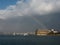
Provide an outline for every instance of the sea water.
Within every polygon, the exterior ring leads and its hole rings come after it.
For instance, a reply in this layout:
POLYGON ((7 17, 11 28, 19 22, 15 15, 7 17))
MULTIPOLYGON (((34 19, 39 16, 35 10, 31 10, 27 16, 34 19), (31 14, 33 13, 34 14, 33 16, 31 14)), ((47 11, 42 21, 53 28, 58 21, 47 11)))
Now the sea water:
POLYGON ((60 45, 60 36, 14 36, 10 35, 6 36, 7 35, 3 36, 1 34, 0 39, 0 45, 60 45))

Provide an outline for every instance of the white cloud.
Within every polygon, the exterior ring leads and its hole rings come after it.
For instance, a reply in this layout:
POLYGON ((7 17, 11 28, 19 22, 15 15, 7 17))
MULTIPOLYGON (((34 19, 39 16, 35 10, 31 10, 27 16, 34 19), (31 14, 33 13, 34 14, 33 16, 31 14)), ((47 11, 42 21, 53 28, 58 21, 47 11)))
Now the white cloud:
MULTIPOLYGON (((29 0, 27 4, 27 2, 23 2, 25 1, 23 0, 16 2, 16 5, 11 5, 6 8, 7 9, 1 10, 0 11, 0 18, 4 18, 3 19, 13 16, 20 16, 27 15, 35 13, 36 14, 41 14, 39 15, 43 14, 47 14, 53 12, 60 11, 60 0, 29 0)), ((28 0, 26 0, 26 1, 27 1, 28 0)))

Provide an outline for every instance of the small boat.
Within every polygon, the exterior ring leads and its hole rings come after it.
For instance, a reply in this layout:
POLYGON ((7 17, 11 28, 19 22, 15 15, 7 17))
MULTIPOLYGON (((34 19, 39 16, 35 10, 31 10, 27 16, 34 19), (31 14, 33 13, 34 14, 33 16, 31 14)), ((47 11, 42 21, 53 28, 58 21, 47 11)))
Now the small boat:
POLYGON ((27 36, 28 34, 29 33, 24 33, 24 36, 27 36))

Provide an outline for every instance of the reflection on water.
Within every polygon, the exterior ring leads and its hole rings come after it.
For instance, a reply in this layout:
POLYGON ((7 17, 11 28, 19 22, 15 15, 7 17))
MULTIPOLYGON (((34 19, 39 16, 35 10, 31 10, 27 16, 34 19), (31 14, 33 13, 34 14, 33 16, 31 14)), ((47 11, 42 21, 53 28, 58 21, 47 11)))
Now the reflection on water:
POLYGON ((0 45, 60 45, 60 36, 0 36, 0 45))

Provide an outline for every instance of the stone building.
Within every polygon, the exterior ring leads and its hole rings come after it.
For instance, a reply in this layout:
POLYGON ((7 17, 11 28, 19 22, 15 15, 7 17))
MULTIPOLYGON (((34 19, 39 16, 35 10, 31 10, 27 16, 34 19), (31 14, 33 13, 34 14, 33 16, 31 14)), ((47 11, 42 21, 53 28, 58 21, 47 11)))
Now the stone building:
POLYGON ((50 31, 51 30, 45 29, 38 29, 35 31, 35 35, 47 35, 50 31))
POLYGON ((50 30, 46 29, 38 29, 35 31, 35 35, 58 35, 59 33, 60 32, 53 29, 50 30))

